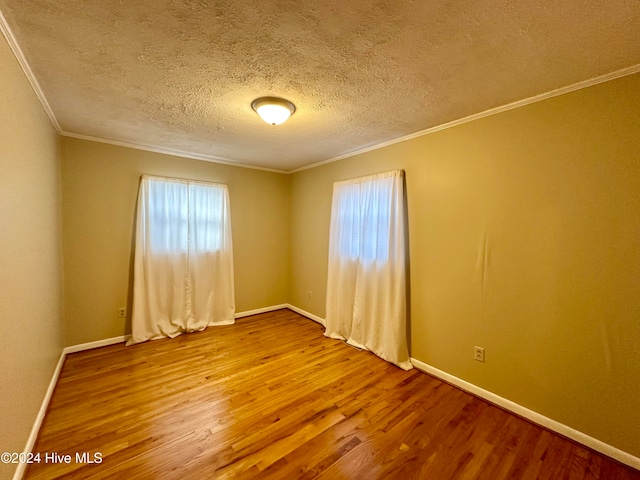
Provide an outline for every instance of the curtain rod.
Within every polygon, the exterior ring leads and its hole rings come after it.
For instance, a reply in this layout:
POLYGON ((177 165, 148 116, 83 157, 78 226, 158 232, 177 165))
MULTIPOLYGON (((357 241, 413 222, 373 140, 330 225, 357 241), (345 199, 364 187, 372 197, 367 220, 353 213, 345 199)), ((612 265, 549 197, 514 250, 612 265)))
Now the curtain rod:
POLYGON ((182 178, 157 175, 144 174, 140 176, 140 180, 145 179, 164 181, 177 183, 194 184, 215 185, 227 187, 227 185, 223 183, 204 180, 188 179, 182 178))

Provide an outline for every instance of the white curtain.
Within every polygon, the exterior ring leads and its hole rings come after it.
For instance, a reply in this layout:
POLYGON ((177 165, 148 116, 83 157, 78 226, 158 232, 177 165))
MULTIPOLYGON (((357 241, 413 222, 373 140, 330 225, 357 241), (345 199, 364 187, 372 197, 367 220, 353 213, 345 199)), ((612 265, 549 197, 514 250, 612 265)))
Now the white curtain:
POLYGON ((351 345, 369 350, 386 360, 406 370, 413 368, 409 360, 406 335, 405 238, 404 214, 403 172, 399 170, 390 172, 334 183, 330 231, 326 313, 326 336, 347 341, 351 345))
POLYGON ((231 229, 228 191, 226 185, 144 175, 141 180, 138 202, 134 268, 134 283, 131 344, 164 337, 174 337, 182 333, 202 330, 208 326, 234 323, 235 307, 231 229))

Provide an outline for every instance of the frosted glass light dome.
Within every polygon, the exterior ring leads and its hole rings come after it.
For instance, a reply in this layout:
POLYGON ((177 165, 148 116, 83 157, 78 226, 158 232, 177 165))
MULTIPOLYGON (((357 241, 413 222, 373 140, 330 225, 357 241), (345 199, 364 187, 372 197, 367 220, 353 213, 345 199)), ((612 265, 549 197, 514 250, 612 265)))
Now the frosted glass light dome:
POLYGON ((261 97, 252 102, 252 107, 265 122, 274 125, 279 125, 285 122, 295 111, 295 107, 290 101, 275 97, 261 97))

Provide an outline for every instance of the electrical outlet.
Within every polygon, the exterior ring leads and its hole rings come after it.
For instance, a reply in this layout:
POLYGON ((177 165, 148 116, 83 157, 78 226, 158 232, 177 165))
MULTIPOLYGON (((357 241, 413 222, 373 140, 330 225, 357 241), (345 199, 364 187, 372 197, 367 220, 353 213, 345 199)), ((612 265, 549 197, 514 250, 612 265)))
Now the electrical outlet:
POLYGON ((118 318, 126 318, 126 307, 121 307, 119 308, 118 309, 118 318))
POLYGON ((312 299, 312 291, 308 291, 308 298, 309 300, 312 299))
POLYGON ((475 346, 474 349, 474 358, 476 361, 483 362, 485 361, 485 350, 483 347, 475 346))

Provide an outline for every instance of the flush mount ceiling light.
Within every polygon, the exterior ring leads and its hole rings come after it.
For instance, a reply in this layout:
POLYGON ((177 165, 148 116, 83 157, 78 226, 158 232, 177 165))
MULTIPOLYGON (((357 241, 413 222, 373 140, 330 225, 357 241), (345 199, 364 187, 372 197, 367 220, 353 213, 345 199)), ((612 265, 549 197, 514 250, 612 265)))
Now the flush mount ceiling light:
POLYGON ((253 101, 251 105, 254 111, 266 122, 272 125, 278 125, 284 123, 296 110, 295 106, 287 100, 275 97, 262 97, 253 101))

